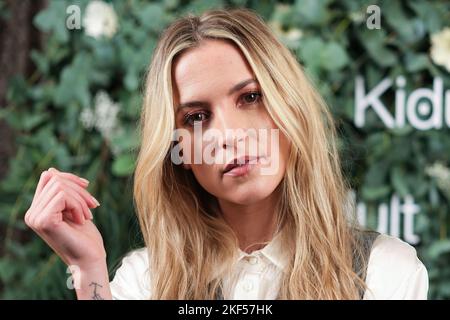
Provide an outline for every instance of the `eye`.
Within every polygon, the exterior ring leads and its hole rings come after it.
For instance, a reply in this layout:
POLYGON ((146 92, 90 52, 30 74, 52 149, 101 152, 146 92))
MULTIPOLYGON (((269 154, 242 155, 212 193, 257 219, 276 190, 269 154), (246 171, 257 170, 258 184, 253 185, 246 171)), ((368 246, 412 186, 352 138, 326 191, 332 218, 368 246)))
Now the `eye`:
POLYGON ((187 114, 184 117, 184 125, 194 126, 197 123, 199 123, 207 120, 209 116, 209 114, 205 112, 201 111, 203 112, 195 112, 187 114))
POLYGON ((244 94, 239 98, 239 102, 245 105, 252 104, 259 102, 261 98, 261 92, 257 91, 252 91, 254 92, 249 92, 244 94))

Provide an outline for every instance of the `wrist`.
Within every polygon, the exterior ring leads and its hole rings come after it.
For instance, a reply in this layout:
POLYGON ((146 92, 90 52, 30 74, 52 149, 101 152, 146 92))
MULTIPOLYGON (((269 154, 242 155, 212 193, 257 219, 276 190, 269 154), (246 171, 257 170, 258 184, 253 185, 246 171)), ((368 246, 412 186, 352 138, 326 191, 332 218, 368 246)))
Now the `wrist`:
POLYGON ((102 258, 104 259, 98 259, 85 262, 81 262, 74 265, 78 266, 79 270, 84 273, 90 273, 99 271, 107 269, 107 265, 106 258, 102 258))
POLYGON ((106 266, 106 255, 103 256, 94 257, 90 257, 89 259, 75 259, 67 261, 65 261, 68 267, 72 269, 72 267, 75 269, 85 271, 93 271, 102 267, 106 266))
POLYGON ((103 261, 92 262, 71 268, 74 287, 76 291, 78 299, 110 299, 111 295, 109 287, 109 277, 106 259, 102 260, 103 261))

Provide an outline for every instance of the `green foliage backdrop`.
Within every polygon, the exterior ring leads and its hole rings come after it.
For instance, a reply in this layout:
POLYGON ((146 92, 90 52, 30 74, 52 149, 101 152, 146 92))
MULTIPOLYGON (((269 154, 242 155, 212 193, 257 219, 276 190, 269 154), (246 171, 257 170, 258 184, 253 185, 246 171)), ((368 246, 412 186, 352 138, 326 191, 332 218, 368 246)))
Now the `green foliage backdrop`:
MULTIPOLYGON (((89 189, 102 204, 94 213, 95 221, 103 234, 111 272, 127 251, 142 244, 132 204, 131 179, 138 142, 136 131, 141 104, 142 78, 160 33, 175 18, 188 12, 199 13, 207 9, 228 6, 246 6, 259 12, 295 54, 330 105, 339 128, 344 169, 359 197, 368 204, 369 215, 374 215, 376 203, 387 200, 393 192, 401 195, 412 194, 422 210, 416 218, 415 231, 422 239, 416 247, 429 272, 430 280, 430 298, 450 298, 450 247, 449 230, 450 178, 427 176, 425 168, 439 162, 446 166, 450 164, 450 129, 419 131, 408 125, 399 129, 387 129, 377 117, 368 115, 363 129, 354 125, 354 96, 356 75, 363 76, 369 89, 386 77, 406 76, 406 90, 432 86, 433 77, 443 78, 445 88, 450 88, 450 75, 447 69, 434 63, 430 56, 431 35, 450 25, 450 1, 363 1, 359 0, 235 1, 206 0, 196 1, 167 0, 161 1, 110 1, 118 18, 117 31, 110 37, 95 38, 86 34, 84 29, 70 30, 66 27, 67 7, 73 4, 80 5, 82 15, 89 1, 50 1, 49 6, 34 17, 33 25, 47 36, 42 51, 33 51, 30 57, 37 69, 29 79, 18 74, 9 84, 7 104, 0 114, 16 131, 17 154, 10 160, 8 176, 0 183, 0 298, 63 299, 74 298, 74 292, 66 287, 68 275, 66 268, 56 255, 24 225, 23 216, 30 204, 40 172, 52 166, 64 171, 73 172, 92 181, 89 189), (381 30, 369 30, 366 25, 367 5, 378 4, 381 9, 381 30)), ((393 95, 387 95, 384 100, 390 111, 394 113, 393 95)), ((5 10, 1 0, 0 10, 5 10)))

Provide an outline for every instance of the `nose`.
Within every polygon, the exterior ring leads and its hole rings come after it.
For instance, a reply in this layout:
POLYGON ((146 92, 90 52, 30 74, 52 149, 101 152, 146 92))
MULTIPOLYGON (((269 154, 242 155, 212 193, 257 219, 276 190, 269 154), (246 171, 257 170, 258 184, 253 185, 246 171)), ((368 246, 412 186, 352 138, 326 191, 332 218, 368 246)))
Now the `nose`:
POLYGON ((222 105, 216 112, 213 123, 211 124, 214 129, 218 130, 221 134, 222 139, 222 143, 221 147, 224 149, 235 148, 238 142, 244 141, 247 137, 247 130, 250 124, 249 119, 232 105, 222 105))
POLYGON ((238 143, 245 140, 246 136, 245 132, 243 134, 239 131, 244 131, 246 130, 227 130, 223 140, 222 147, 224 149, 230 148, 234 148, 238 143))

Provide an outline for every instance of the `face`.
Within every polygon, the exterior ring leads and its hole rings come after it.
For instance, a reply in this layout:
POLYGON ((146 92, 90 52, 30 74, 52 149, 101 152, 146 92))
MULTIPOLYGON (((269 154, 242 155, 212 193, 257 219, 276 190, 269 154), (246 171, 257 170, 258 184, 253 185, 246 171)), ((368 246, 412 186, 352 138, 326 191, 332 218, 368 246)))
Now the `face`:
POLYGON ((176 128, 185 133, 180 144, 184 159, 184 168, 192 171, 200 185, 220 201, 227 201, 237 204, 248 205, 259 201, 269 196, 274 192, 284 176, 289 149, 289 144, 269 115, 263 102, 263 95, 254 74, 240 50, 228 42, 217 40, 205 40, 200 46, 183 52, 174 62, 173 75, 176 128))

